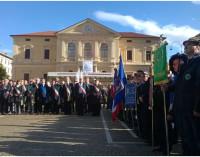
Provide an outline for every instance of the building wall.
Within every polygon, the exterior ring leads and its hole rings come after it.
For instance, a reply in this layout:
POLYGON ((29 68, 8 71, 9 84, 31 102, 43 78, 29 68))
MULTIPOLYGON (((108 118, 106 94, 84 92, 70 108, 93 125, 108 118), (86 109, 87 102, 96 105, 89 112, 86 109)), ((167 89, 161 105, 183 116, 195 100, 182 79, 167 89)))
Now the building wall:
POLYGON ((9 76, 9 78, 12 78, 12 58, 10 57, 6 54, 0 53, 0 62, 4 67, 5 68, 7 73, 9 76))
POLYGON ((56 64, 56 37, 43 37, 21 36, 17 36, 13 38, 14 42, 13 51, 13 80, 25 79, 24 78, 24 73, 29 73, 29 78, 44 77, 44 73, 55 71, 56 64), (50 59, 44 59, 44 49, 49 49, 50 51, 50 59), (30 49, 30 59, 25 59, 25 50, 26 48, 30 49), (31 41, 26 41, 26 39, 31 39, 31 41), (45 41, 45 39, 50 39, 50 41, 45 41))
POLYGON ((101 24, 89 21, 84 22, 86 23, 81 23, 60 31, 56 33, 54 37, 34 36, 26 35, 12 36, 14 41, 13 50, 13 80, 24 79, 24 73, 29 73, 29 78, 44 77, 44 74, 50 72, 66 72, 71 71, 75 72, 81 70, 83 61, 88 60, 93 61, 93 72, 100 72, 104 71, 109 72, 113 72, 113 68, 118 68, 119 60, 119 56, 121 52, 123 60, 125 71, 127 75, 131 75, 138 70, 148 71, 149 66, 151 65, 151 61, 146 61, 146 51, 150 51, 152 52, 157 49, 160 42, 160 38, 120 38, 120 34, 100 25, 101 24), (103 43, 106 43, 108 46, 108 58, 104 58, 104 59, 100 57, 100 48, 103 43), (89 58, 84 57, 84 48, 86 43, 90 43, 92 46, 92 56, 89 58), (68 47, 69 43, 75 43, 75 57, 68 57, 68 47), (44 59, 44 49, 50 49, 50 59, 44 59), (25 49, 27 48, 31 49, 30 59, 25 59, 25 49), (132 60, 127 60, 127 50, 132 50, 132 60), (85 31, 86 25, 90 25, 92 27, 92 31, 90 32, 85 31), (150 40, 150 43, 146 43, 146 40, 150 40), (50 41, 45 41, 45 39, 50 39, 50 41), (132 42, 127 42, 127 40, 132 40, 132 42), (30 39, 30 41, 26 41, 26 39, 30 39))
POLYGON ((146 57, 146 51, 151 51, 152 53, 159 47, 160 43, 160 39, 158 38, 122 38, 119 40, 120 46, 119 44, 120 51, 122 55, 124 65, 125 73, 129 75, 131 75, 138 70, 142 70, 148 72, 149 72, 149 68, 152 62, 153 56, 152 54, 151 59, 152 60, 147 60, 146 57), (132 60, 127 60, 127 52, 128 50, 132 51, 132 60), (129 39, 129 41, 131 40, 133 42, 127 42, 129 39), (146 41, 150 41, 150 43, 146 43, 146 41))

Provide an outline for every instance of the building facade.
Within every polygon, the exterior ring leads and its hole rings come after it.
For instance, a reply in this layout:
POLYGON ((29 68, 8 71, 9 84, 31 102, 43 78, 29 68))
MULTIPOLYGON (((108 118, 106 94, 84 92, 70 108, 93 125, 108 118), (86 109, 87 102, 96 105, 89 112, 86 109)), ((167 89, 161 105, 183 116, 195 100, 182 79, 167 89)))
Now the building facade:
POLYGON ((6 70, 7 74, 8 74, 10 79, 12 78, 12 57, 8 56, 6 53, 0 52, 0 62, 6 70))
MULTIPOLYGON (((48 72, 75 72, 83 70, 83 61, 93 61, 93 72, 113 72, 113 68, 118 68, 119 57, 121 53, 124 64, 125 71, 128 76, 140 69, 147 72, 152 60, 152 52, 160 46, 160 37, 141 34, 126 32, 117 32, 94 21, 89 18, 78 23, 59 31, 49 31, 16 35, 10 35, 13 39, 13 65, 12 76, 14 80, 23 79, 28 79, 39 77, 47 78, 48 72)), ((106 80, 112 81, 112 78, 106 80)))

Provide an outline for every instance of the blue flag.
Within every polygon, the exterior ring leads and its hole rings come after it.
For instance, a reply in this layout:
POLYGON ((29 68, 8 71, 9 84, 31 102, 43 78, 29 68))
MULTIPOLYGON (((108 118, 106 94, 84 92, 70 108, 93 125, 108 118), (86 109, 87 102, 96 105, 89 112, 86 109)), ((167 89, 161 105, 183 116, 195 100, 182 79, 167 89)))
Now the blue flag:
POLYGON ((120 57, 119 68, 117 78, 115 82, 115 93, 114 102, 114 106, 115 106, 119 103, 125 99, 125 87, 127 83, 126 74, 125 76, 124 68, 121 56, 121 55, 120 53, 120 57))

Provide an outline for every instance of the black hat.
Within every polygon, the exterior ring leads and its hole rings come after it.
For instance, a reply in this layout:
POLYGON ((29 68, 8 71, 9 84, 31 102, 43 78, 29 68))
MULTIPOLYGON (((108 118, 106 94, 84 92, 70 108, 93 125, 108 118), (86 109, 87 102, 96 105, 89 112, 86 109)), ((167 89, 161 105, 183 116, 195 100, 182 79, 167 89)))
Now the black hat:
POLYGON ((170 70, 171 70, 173 74, 175 74, 173 66, 173 63, 175 59, 182 59, 184 62, 185 64, 187 61, 187 56, 184 54, 176 53, 174 56, 173 54, 169 60, 169 62, 170 70))
POLYGON ((196 45, 200 45, 200 39, 199 39, 196 37, 192 37, 187 40, 183 42, 183 46, 184 45, 188 42, 191 42, 195 44, 196 45))

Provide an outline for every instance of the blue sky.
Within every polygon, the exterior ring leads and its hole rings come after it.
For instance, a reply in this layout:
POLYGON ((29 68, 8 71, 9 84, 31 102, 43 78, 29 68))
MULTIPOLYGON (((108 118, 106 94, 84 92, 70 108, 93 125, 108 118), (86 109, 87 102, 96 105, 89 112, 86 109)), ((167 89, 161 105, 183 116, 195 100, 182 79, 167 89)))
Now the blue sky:
MULTIPOLYGON (((187 39, 200 33, 200 22, 199 18, 200 12, 200 1, 148 1, 29 1, 0 1, 0 51, 6 53, 12 57, 13 41, 10 35, 14 35, 44 31, 58 31, 75 24, 88 18, 89 18, 109 28, 118 32, 133 32, 158 36, 161 34, 166 37, 169 44, 168 49, 172 46, 173 50, 168 50, 169 56, 170 56, 178 51, 180 52, 182 42, 187 39)), ((182 53, 183 51, 183 45, 182 47, 182 53)))

